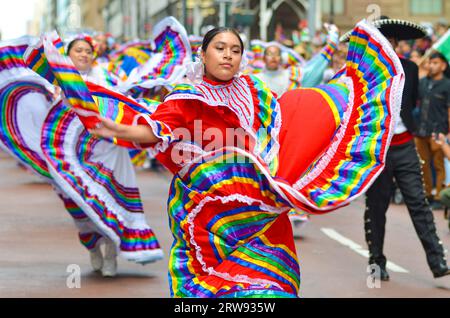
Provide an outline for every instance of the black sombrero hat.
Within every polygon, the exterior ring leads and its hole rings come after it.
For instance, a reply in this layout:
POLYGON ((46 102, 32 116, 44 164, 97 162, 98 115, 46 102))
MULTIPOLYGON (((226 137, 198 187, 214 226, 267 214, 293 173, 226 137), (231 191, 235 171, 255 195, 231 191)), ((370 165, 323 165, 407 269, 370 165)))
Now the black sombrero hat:
MULTIPOLYGON (((427 36, 426 29, 420 25, 409 21, 397 19, 391 19, 385 16, 381 16, 379 19, 374 21, 373 25, 380 30, 381 33, 387 38, 395 38, 399 40, 409 40, 422 38, 427 36)), ((352 30, 346 33, 340 38, 340 42, 347 42, 351 36, 352 30)))

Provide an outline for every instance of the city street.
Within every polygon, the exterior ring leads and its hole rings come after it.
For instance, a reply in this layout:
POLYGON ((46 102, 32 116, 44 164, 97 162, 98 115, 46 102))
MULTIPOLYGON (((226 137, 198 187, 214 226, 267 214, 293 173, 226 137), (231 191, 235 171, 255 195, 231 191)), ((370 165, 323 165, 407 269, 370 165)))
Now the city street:
MULTIPOLYGON (((69 215, 50 186, 22 169, 4 153, 0 152, 0 297, 126 297, 165 298, 169 297, 167 273, 168 252, 172 241, 165 209, 170 178, 169 174, 144 171, 138 171, 138 180, 148 220, 158 237, 166 256, 163 261, 143 266, 119 260, 118 277, 106 279, 91 271, 88 254, 78 241, 76 229, 69 215), (81 288, 69 288, 67 282, 70 275, 67 271, 73 263, 81 268, 81 288)), ((450 297, 450 277, 434 279, 426 264, 425 255, 413 227, 406 209, 403 205, 392 205, 388 212, 388 219, 385 243, 385 253, 391 262, 387 267, 392 280, 377 287, 367 283, 367 254, 363 228, 364 201, 360 199, 351 205, 328 215, 313 217, 303 229, 303 238, 296 240, 297 253, 300 259, 302 278, 300 297, 450 297)), ((438 232, 447 250, 450 246, 450 234, 442 211, 435 211, 438 232)))

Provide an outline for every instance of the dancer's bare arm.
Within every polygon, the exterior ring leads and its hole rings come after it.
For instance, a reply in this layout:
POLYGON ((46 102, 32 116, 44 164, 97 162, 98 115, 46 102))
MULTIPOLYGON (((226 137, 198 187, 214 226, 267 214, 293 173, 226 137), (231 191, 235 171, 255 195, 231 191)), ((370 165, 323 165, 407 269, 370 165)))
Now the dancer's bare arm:
POLYGON ((158 142, 160 140, 154 134, 150 126, 144 125, 129 126, 129 125, 118 124, 110 119, 106 118, 101 118, 101 123, 98 128, 88 130, 90 133, 96 136, 106 138, 115 138, 136 143, 145 144, 158 142))

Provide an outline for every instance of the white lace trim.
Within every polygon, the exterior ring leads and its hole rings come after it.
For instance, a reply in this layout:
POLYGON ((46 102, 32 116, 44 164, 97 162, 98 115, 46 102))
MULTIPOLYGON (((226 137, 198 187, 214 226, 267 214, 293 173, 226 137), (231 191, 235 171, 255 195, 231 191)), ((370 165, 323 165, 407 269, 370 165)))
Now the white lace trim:
MULTIPOLYGON (((95 195, 103 202, 105 206, 110 212, 115 214, 118 220, 124 224, 128 229, 143 230, 150 228, 146 221, 144 213, 131 213, 117 203, 113 197, 99 184, 95 182, 83 182, 80 186, 87 188, 90 194, 95 195)), ((119 246, 120 240, 116 233, 106 225, 78 192, 67 183, 61 171, 56 170, 46 157, 50 173, 58 187, 66 196, 73 200, 94 223, 101 231, 116 242, 116 245, 119 246)), ((70 171, 81 180, 87 181, 92 179, 84 170, 81 166, 78 160, 78 156, 75 150, 76 142, 84 128, 78 118, 74 117, 67 129, 64 145, 65 156, 65 160, 69 167, 70 171)), ((121 151, 127 151, 116 146, 112 146, 121 151)))
MULTIPOLYGON (((253 152, 257 157, 262 153, 261 142, 257 137, 257 132, 254 131, 253 126, 254 118, 255 114, 254 107, 255 102, 260 102, 253 100, 253 95, 250 88, 251 83, 248 83, 246 79, 241 77, 242 78, 236 78, 233 82, 228 84, 215 86, 205 82, 196 86, 196 89, 200 95, 192 94, 179 94, 169 95, 164 101, 181 99, 192 100, 198 100, 210 106, 223 106, 231 109, 236 114, 243 129, 253 138, 256 143, 253 152), (245 87, 245 98, 252 104, 248 105, 243 104, 242 102, 231 97, 226 89, 242 92, 242 87, 245 87), (204 94, 205 91, 208 92, 214 91, 218 93, 204 94), (236 107, 230 106, 233 100, 236 107), (217 101, 213 99, 213 94, 218 100, 217 101), (204 87, 200 90, 198 86, 204 87)), ((269 165, 278 154, 280 146, 279 143, 278 138, 282 123, 281 111, 279 103, 277 102, 275 110, 276 114, 275 122, 271 132, 272 147, 268 153, 264 156, 263 160, 269 165)))
POLYGON ((23 82, 27 81, 42 85, 52 94, 55 92, 54 86, 45 79, 39 76, 35 73, 29 69, 21 68, 14 68, 10 69, 0 70, 0 89, 12 83, 19 81, 23 82))
POLYGON ((191 237, 190 242, 195 247, 197 259, 200 263, 204 272, 224 279, 236 282, 265 286, 268 284, 282 289, 278 283, 274 281, 263 279, 257 279, 251 278, 246 275, 237 275, 233 276, 228 273, 218 272, 212 267, 208 267, 203 259, 202 250, 195 240, 194 229, 194 220, 201 211, 203 207, 206 203, 219 200, 224 204, 225 204, 231 201, 238 201, 250 205, 254 203, 259 203, 260 207, 266 211, 280 214, 290 209, 286 207, 282 208, 277 208, 264 204, 262 201, 253 199, 247 196, 237 194, 226 196, 227 197, 207 197, 201 201, 189 215, 188 214, 189 233, 191 237))
MULTIPOLYGON (((373 38, 380 43, 383 48, 385 48, 385 53, 390 57, 394 64, 397 75, 394 75, 391 89, 390 100, 390 105, 391 119, 390 128, 388 136, 388 146, 393 138, 395 124, 400 111, 403 92, 404 80, 404 73, 399 58, 386 38, 375 28, 364 21, 357 23, 357 26, 370 33, 373 38)), ((322 172, 331 159, 331 153, 335 153, 337 145, 332 144, 331 148, 324 156, 324 162, 321 161, 312 172, 296 183, 293 188, 284 184, 280 184, 280 186, 297 199, 311 207, 317 210, 322 211, 331 210, 327 207, 319 208, 313 204, 300 193, 296 191, 302 188, 307 183, 322 172)), ((331 209, 332 210, 345 205, 354 200, 367 191, 367 190, 376 179, 376 177, 383 171, 380 168, 379 170, 372 179, 359 193, 354 196, 349 198, 341 203, 334 206, 331 209)), ((353 105, 354 95, 353 84, 350 91, 350 99, 351 103, 344 116, 343 125, 340 129, 347 128, 348 120, 348 111, 355 106, 353 105)), ((336 142, 342 139, 343 132, 339 131, 336 142)), ((350 85, 350 78, 341 80, 347 85, 350 85)), ((387 153, 387 149, 385 150, 383 162, 385 162, 387 153)))
MULTIPOLYGON (((134 126, 138 125, 139 118, 145 119, 148 124, 152 129, 154 135, 161 139, 161 140, 151 147, 145 148, 148 152, 151 157, 155 157, 158 153, 166 151, 170 144, 173 139, 173 134, 171 128, 165 125, 170 132, 170 137, 163 137, 159 135, 157 127, 155 121, 151 119, 149 114, 141 114, 143 113, 135 115, 132 125, 134 126)), ((132 144, 138 149, 142 149, 141 145, 137 143, 132 144)))
MULTIPOLYGON (((284 188, 283 184, 278 182, 279 181, 274 180, 267 166, 263 165, 253 154, 245 150, 235 147, 225 147, 220 150, 224 153, 227 152, 235 152, 250 159, 253 164, 257 166, 259 170, 266 178, 271 184, 273 188, 285 201, 289 202, 291 207, 296 207, 289 199, 281 188, 284 188)), ((195 164, 203 160, 208 160, 207 158, 214 155, 217 151, 208 152, 204 153, 204 155, 196 157, 190 164, 195 164)), ((183 178, 188 171, 188 166, 178 172, 178 173, 183 178)), ((306 199, 303 200, 306 202, 306 199)))
POLYGON ((229 84, 215 86, 205 82, 203 82, 195 87, 201 92, 204 97, 206 103, 209 104, 224 105, 231 109, 238 117, 242 126, 247 129, 249 129, 253 126, 254 114, 254 108, 252 94, 248 83, 242 78, 236 78, 229 84), (247 101, 251 103, 250 105, 246 105, 247 101), (220 99, 217 103, 214 99, 220 99), (244 99, 242 101, 238 98, 244 99))
POLYGON ((175 150, 187 152, 188 152, 194 155, 191 159, 192 160, 187 160, 182 163, 183 168, 178 172, 181 174, 186 174, 187 170, 192 163, 198 158, 207 154, 201 147, 195 144, 193 144, 181 141, 176 143, 175 144, 173 149, 175 150))
POLYGON ((274 127, 272 127, 271 136, 273 143, 272 147, 264 159, 265 162, 269 165, 274 159, 278 155, 280 147, 279 138, 279 134, 281 129, 282 123, 282 116, 281 112, 280 105, 277 100, 276 112, 277 114, 275 120, 274 127))
MULTIPOLYGON (((6 70, 0 73, 0 89, 8 85, 19 81, 24 82, 30 82, 42 85, 49 85, 46 89, 53 93, 50 89, 54 90, 53 86, 46 81, 35 74, 30 74, 31 71, 21 72, 25 69, 15 68, 10 70, 6 70), (15 74, 19 76, 10 77, 6 76, 12 70, 17 71, 13 74, 15 74), (1 77, 5 74, 5 80, 1 77), (25 74, 22 77, 18 74, 25 74)), ((4 145, 0 138, 0 149, 2 149, 16 160, 24 164, 25 169, 44 182, 52 184, 52 179, 41 174, 34 169, 30 167, 28 163, 24 161, 15 154, 8 146, 4 145)), ((25 146, 36 153, 43 162, 45 162, 45 157, 43 153, 41 148, 37 149, 31 149, 26 143, 26 138, 24 138, 25 146)), ((17 125, 16 129, 18 129, 20 135, 23 135, 21 131, 21 121, 17 119, 17 125)), ((48 103, 48 108, 50 109, 52 105, 51 103, 48 103)), ((40 126, 36 128, 41 130, 43 121, 40 126)), ((34 110, 29 110, 32 112, 34 110)))
POLYGON ((159 248, 154 248, 156 249, 137 251, 121 251, 119 252, 119 256, 129 261, 132 261, 136 263, 144 265, 150 263, 163 259, 164 255, 164 254, 163 250, 159 248))

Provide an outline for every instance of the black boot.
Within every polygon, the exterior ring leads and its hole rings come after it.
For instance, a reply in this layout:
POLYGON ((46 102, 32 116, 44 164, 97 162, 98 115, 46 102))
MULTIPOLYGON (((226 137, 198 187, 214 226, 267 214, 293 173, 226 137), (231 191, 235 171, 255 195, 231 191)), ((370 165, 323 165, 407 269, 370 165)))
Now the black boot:
POLYGON ((388 273, 386 269, 385 268, 381 268, 380 271, 380 280, 383 281, 389 281, 390 278, 388 273))
POLYGON ((390 277, 389 278, 389 274, 386 269, 385 265, 381 265, 373 262, 374 261, 369 260, 369 264, 371 271, 371 276, 376 279, 380 279, 382 281, 389 281, 390 277))
POLYGON ((448 275, 450 275, 450 268, 446 263, 442 263, 439 267, 435 268, 432 269, 432 271, 434 278, 439 278, 448 275))

